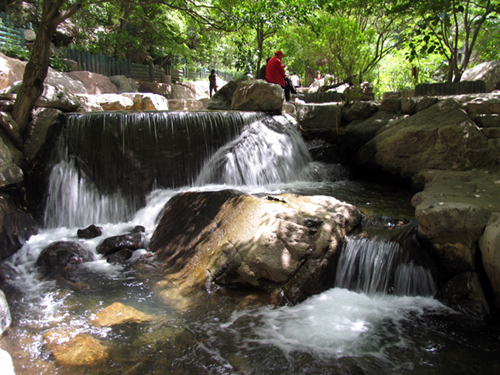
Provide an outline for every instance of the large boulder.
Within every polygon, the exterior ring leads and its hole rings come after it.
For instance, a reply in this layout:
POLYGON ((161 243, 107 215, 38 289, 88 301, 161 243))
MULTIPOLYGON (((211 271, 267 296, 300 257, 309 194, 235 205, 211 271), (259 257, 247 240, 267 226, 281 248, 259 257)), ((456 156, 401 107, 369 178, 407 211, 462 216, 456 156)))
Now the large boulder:
POLYGON ((403 115, 391 112, 382 111, 378 111, 371 118, 364 120, 359 120, 351 122, 346 128, 346 141, 350 149, 354 150, 358 149, 374 137, 378 131, 388 124, 400 119, 404 116, 403 115))
POLYGON ((249 78, 245 76, 237 80, 231 81, 226 84, 219 89, 212 97, 207 105, 207 109, 216 110, 230 110, 233 96, 240 83, 248 80, 249 78))
POLYGON ((289 195, 257 197, 228 190, 216 192, 182 193, 177 195, 168 202, 148 247, 162 263, 166 278, 183 286, 186 293, 210 285, 215 286, 253 288, 273 294, 282 292, 287 300, 295 303, 333 286, 334 274, 344 236, 360 222, 361 214, 355 207, 326 196, 301 196, 289 195))
MULTIPOLYGON (((58 84, 53 85, 49 83, 44 83, 44 88, 42 94, 37 100, 35 104, 36 107, 54 108, 66 112, 71 112, 75 111, 80 107, 80 103, 76 95, 62 86, 58 84)), ((18 81, 2 91, 8 94, 17 94, 21 87, 23 81, 18 81)))
POLYGON ((30 123, 26 133, 24 147, 24 156, 27 161, 32 161, 43 146, 47 140, 47 135, 50 129, 63 114, 60 110, 52 108, 36 108, 33 112, 33 121, 30 123))
POLYGON ((59 241, 51 244, 42 250, 36 262, 42 274, 57 277, 61 276, 64 278, 71 279, 73 273, 84 263, 94 260, 93 253, 82 245, 77 242, 67 241, 59 241))
POLYGON ((137 92, 137 85, 135 81, 134 80, 123 75, 118 75, 120 76, 113 76, 109 77, 110 81, 116 86, 117 90, 118 93, 131 92, 137 92))
POLYGON ((200 110, 203 109, 204 105, 202 101, 193 99, 168 99, 168 105, 170 110, 175 111, 200 110))
POLYGON ((496 60, 497 61, 489 61, 479 64, 472 68, 466 70, 462 77, 462 81, 475 81, 480 80, 485 81, 486 85, 486 90, 489 92, 500 89, 500 61, 496 60))
POLYGON ((72 71, 65 74, 73 79, 82 82, 88 93, 93 94, 118 93, 118 89, 111 81, 107 76, 100 74, 87 71, 72 71))
POLYGON ((74 94, 87 94, 87 90, 82 82, 76 79, 71 78, 68 74, 54 70, 54 69, 49 67, 48 73, 44 83, 48 85, 55 86, 59 86, 64 88, 68 92, 74 94))
POLYGON ((500 308, 500 212, 494 212, 487 223, 485 230, 479 241, 479 247, 481 254, 482 263, 490 281, 495 297, 495 303, 498 308, 500 308))
POLYGON ((231 103, 231 110, 252 111, 266 111, 273 112, 278 111, 280 112, 283 106, 284 98, 284 91, 280 85, 269 83, 263 80, 255 80, 251 79, 240 83, 234 93, 231 103))
POLYGON ((17 201, 11 197, 4 194, 0 194, 0 259, 5 259, 10 256, 16 251, 21 248, 24 243, 28 240, 30 236, 37 233, 38 227, 33 219, 26 209, 19 205, 17 201))
POLYGON ((13 58, 7 56, 0 52, 0 89, 4 89, 12 85, 14 82, 22 80, 26 63, 17 59, 13 58))
POLYGON ((321 129, 336 129, 341 125, 342 111, 338 104, 327 103, 325 104, 296 104, 296 118, 300 125, 304 130, 321 129))
MULTIPOLYGON (((486 170, 458 171, 428 170, 420 172, 413 180, 418 185, 425 185, 424 189, 412 197, 412 204, 415 208, 415 215, 419 225, 419 234, 430 241, 445 272, 449 275, 455 275, 461 272, 476 271, 478 262, 477 244, 481 236, 480 248, 485 269, 494 270, 498 264, 495 244, 491 245, 495 234, 495 221, 494 216, 488 221, 493 212, 500 212, 500 202, 498 198, 498 187, 500 179, 500 172, 497 168, 486 170), (486 234, 487 223, 490 229, 486 234)), ((489 272, 491 284, 495 283, 495 273, 489 272)))
POLYGON ((161 95, 149 93, 125 93, 121 94, 112 94, 90 95, 78 95, 79 101, 87 103, 89 109, 94 109, 98 111, 112 111, 135 110, 168 110, 169 108, 167 99, 161 95))
POLYGON ((0 187, 5 187, 10 185, 17 184, 23 181, 24 174, 20 167, 16 164, 15 160, 15 156, 11 150, 0 136, 0 187))
POLYGON ((426 169, 459 170, 467 170, 489 166, 495 164, 495 155, 489 147, 487 138, 481 132, 455 99, 447 99, 432 106, 406 119, 392 123, 382 129, 358 151, 357 157, 360 164, 366 167, 378 169, 403 178, 411 178, 420 171, 426 169))

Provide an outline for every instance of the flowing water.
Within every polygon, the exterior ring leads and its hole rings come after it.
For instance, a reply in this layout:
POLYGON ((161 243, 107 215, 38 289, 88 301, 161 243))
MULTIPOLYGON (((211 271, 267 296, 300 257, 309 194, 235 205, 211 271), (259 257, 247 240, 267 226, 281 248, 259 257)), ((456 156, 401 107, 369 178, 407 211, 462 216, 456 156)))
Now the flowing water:
POLYGON ((416 238, 409 193, 393 187, 351 181, 342 166, 313 163, 291 117, 230 113, 153 113, 71 116, 58 144, 55 163, 50 177, 44 229, 25 244, 21 250, 2 264, 8 279, 4 289, 9 296, 14 323, 1 345, 13 354, 17 374, 388 374, 500 374, 500 339, 479 323, 471 321, 432 298, 436 288, 430 260, 416 238), (294 306, 245 308, 245 303, 252 295, 206 294, 189 301, 171 291, 169 299, 159 297, 158 286, 161 276, 147 257, 147 249, 139 250, 123 265, 109 264, 98 255, 69 281, 43 278, 34 264, 42 249, 51 243, 62 240, 78 241, 93 251, 104 238, 123 233, 136 225, 144 225, 146 243, 154 231, 157 218, 166 202, 175 194, 189 190, 216 190, 231 188, 254 194, 289 192, 330 195, 359 207, 364 213, 363 228, 346 239, 337 271, 336 287, 294 306), (62 328, 93 335, 109 348, 109 358, 102 366, 72 368, 58 365, 45 345, 44 334, 62 328), (157 317, 152 323, 97 329, 88 322, 101 309, 117 301, 157 317), (103 235, 90 240, 77 239, 76 230, 95 223, 103 228, 103 235), (142 166, 148 161, 154 165, 155 176, 147 174, 142 166), (138 170, 144 173, 137 181, 134 175, 138 170))

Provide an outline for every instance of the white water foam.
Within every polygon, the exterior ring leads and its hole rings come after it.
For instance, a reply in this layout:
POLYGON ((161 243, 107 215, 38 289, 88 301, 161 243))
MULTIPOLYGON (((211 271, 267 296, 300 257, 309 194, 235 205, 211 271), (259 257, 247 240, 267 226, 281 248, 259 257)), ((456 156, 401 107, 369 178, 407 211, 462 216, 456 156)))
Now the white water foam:
POLYGON ((270 345, 280 348, 287 357, 297 351, 309 352, 320 357, 357 356, 367 355, 374 356, 384 361, 390 361, 385 350, 390 347, 410 348, 413 344, 402 327, 404 322, 415 321, 429 313, 448 314, 453 312, 434 299, 423 297, 402 297, 386 295, 369 296, 344 289, 335 288, 310 298, 296 306, 275 308, 265 307, 254 310, 235 311, 229 321, 220 325, 220 329, 238 337, 242 331, 251 331, 250 340, 255 345, 270 345))

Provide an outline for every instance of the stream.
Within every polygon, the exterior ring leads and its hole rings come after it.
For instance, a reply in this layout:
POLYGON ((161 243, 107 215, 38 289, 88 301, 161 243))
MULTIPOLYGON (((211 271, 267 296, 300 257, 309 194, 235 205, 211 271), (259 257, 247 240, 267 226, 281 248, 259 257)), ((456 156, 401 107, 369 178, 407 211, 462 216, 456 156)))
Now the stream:
MULTIPOLYGON (((87 158, 98 153, 99 141, 81 133, 72 134, 66 129, 59 142, 49 183, 43 229, 2 265, 7 279, 2 287, 9 299, 13 323, 0 345, 12 355, 17 375, 52 374, 247 374, 251 375, 300 374, 500 374, 500 337, 483 322, 477 321, 445 306, 432 297, 437 287, 433 274, 425 260, 418 264, 401 260, 406 256, 404 239, 413 238, 415 226, 410 192, 393 186, 350 180, 348 172, 341 166, 313 162, 292 118, 287 116, 243 115, 231 120, 228 133, 220 135, 228 116, 194 113, 189 121, 204 127, 200 134, 188 133, 189 141, 169 156, 184 158, 157 162, 156 173, 163 175, 153 180, 143 196, 134 196, 134 189, 125 187, 130 176, 129 167, 115 160, 118 151, 110 148, 111 155, 101 158, 95 171, 87 158), (183 191, 211 191, 231 188, 255 195, 286 193, 329 195, 358 207, 364 214, 362 228, 346 237, 335 281, 336 287, 314 296, 295 306, 271 306, 258 303, 258 297, 247 291, 231 294, 208 292, 194 299, 179 296, 173 288, 167 301, 159 295, 162 276, 146 248, 137 251, 123 264, 109 264, 94 250, 105 238, 123 233, 138 225, 143 226, 146 245, 154 232, 158 215, 171 197, 183 191), (44 339, 46 332, 65 328, 91 335, 108 348, 108 360, 96 367, 70 367, 57 364, 44 339), (77 241, 95 252, 93 261, 86 263, 71 282, 44 277, 35 264, 39 254, 49 244, 62 240, 77 241), (156 317, 152 322, 111 327, 96 327, 89 322, 101 310, 116 301, 156 317), (77 239, 77 230, 94 223, 103 228, 103 235, 92 239, 77 239), (120 169, 124 176, 119 189, 110 189, 115 180, 100 185, 94 180, 104 178, 120 169), (165 177, 164 173, 174 173, 175 184, 165 177), (176 168, 162 173, 163 163, 176 168), (70 143, 79 138, 78 147, 70 143)), ((133 124, 146 121, 143 133, 154 134, 156 148, 171 148, 166 139, 173 136, 163 134, 162 116, 167 118, 172 134, 178 134, 187 114, 142 115, 116 114, 123 148, 132 147, 125 120, 133 124)), ((116 129, 111 120, 102 121, 102 115, 74 115, 67 123, 84 132, 86 126, 116 129)), ((151 146, 142 147, 151 159, 151 146)), ((137 139, 140 127, 132 125, 137 139)), ((100 139, 113 143, 107 134, 100 139)))

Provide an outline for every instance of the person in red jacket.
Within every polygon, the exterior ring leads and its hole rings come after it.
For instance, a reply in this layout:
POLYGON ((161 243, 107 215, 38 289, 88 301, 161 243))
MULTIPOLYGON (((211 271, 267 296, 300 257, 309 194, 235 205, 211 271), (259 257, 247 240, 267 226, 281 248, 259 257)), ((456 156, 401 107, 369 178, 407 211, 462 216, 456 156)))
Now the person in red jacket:
POLYGON ((284 67, 282 64, 281 59, 286 56, 280 51, 276 51, 275 55, 268 61, 266 68, 266 73, 265 78, 267 82, 278 84, 285 89, 285 72, 284 67))

